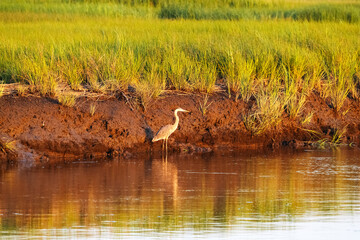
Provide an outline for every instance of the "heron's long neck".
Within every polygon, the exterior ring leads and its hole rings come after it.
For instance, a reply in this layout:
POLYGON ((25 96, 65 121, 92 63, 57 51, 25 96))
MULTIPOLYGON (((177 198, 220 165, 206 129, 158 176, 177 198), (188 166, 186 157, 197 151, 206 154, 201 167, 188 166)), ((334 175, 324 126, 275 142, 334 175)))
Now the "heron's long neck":
POLYGON ((178 126, 179 122, 179 118, 177 114, 178 112, 176 109, 174 113, 175 118, 175 122, 173 126, 175 127, 175 130, 178 126))

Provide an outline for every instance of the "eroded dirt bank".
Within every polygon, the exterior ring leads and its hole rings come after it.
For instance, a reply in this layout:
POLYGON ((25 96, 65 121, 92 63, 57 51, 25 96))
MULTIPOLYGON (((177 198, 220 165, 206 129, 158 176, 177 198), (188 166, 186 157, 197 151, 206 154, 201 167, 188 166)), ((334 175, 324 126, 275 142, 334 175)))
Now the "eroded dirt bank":
POLYGON ((12 160, 24 160, 47 161, 53 156, 70 159, 96 156, 117 155, 127 156, 150 151, 157 152, 161 151, 161 142, 151 144, 151 139, 160 127, 173 122, 173 110, 180 107, 188 110, 192 113, 180 113, 180 121, 179 128, 169 139, 169 151, 200 152, 210 151, 220 148, 252 148, 285 146, 296 147, 302 147, 308 145, 308 141, 316 141, 320 139, 333 139, 335 135, 341 133, 340 138, 343 143, 353 143, 358 144, 360 139, 360 104, 354 100, 347 99, 341 113, 337 112, 322 99, 314 94, 306 104, 298 120, 292 120, 284 113, 281 122, 271 130, 259 135, 254 135, 244 124, 243 117, 251 112, 256 101, 247 103, 240 101, 236 102, 222 93, 210 96, 205 116, 200 110, 200 104, 204 103, 204 95, 171 93, 158 99, 150 104, 145 111, 123 98, 110 97, 96 98, 83 97, 78 99, 75 107, 71 108, 60 105, 57 100, 33 96, 21 97, 14 95, 8 95, 0 98, 0 138, 3 146, 7 144, 14 145, 12 149, 1 148, 0 155, 1 161, 12 160), (306 117, 313 112, 311 122, 304 125, 299 119, 306 117), (94 115, 90 113, 90 106, 95 104, 96 108, 94 115))

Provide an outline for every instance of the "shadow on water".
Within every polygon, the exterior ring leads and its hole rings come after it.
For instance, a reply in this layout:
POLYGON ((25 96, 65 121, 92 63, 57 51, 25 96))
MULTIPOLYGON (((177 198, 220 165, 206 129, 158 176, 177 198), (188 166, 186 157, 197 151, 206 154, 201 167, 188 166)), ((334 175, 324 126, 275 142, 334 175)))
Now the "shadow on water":
POLYGON ((273 223, 294 223, 304 221, 310 216, 334 216, 359 215, 360 207, 360 159, 359 150, 345 150, 308 151, 293 153, 248 153, 244 154, 238 153, 198 155, 170 155, 167 159, 153 158, 150 153, 145 159, 127 160, 117 160, 91 163, 83 162, 46 166, 1 168, 0 177, 0 229, 3 234, 14 234, 20 229, 28 233, 43 229, 106 228, 112 233, 136 231, 146 235, 146 231, 166 232, 171 231, 189 231, 201 233, 223 229, 231 230, 241 228, 256 230, 284 228, 284 224, 280 227, 273 223))

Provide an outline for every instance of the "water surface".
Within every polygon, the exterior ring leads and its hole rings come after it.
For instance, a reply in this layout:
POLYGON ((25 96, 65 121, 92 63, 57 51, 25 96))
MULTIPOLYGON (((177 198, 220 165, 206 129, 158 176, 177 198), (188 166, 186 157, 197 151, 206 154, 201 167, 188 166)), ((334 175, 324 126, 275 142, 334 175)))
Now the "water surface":
POLYGON ((55 236, 67 239, 71 237, 87 239, 108 238, 160 238, 183 239, 187 238, 212 239, 226 238, 236 239, 360 239, 360 151, 356 149, 331 149, 313 151, 262 153, 235 153, 203 155, 170 156, 167 160, 149 157, 145 159, 98 161, 83 161, 65 164, 30 166, 23 164, 16 166, 2 165, 0 173, 0 238, 35 238, 55 236))

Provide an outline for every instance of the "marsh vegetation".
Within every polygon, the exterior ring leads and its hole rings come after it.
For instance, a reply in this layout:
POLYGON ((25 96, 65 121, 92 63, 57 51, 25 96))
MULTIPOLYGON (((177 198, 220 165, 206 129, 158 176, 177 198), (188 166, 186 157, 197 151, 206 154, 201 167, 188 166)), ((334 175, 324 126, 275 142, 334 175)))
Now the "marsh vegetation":
POLYGON ((226 0, 170 1, 166 0, 132 1, 123 0, 113 1, 53 1, 49 0, 17 1, 3 0, 0 4, 0 80, 6 83, 18 82, 29 85, 29 91, 45 96, 60 96, 59 85, 77 91, 84 90, 101 93, 123 92, 135 94, 139 104, 144 108, 167 90, 177 90, 211 95, 215 92, 222 91, 235 101, 255 101, 255 106, 244 119, 247 127, 257 135, 278 123, 282 115, 301 121, 300 114, 311 93, 317 94, 327 101, 329 106, 339 113, 344 113, 348 110, 343 108, 344 100, 359 98, 360 65, 360 0, 338 1, 305 1, 286 0, 280 1, 226 0))

